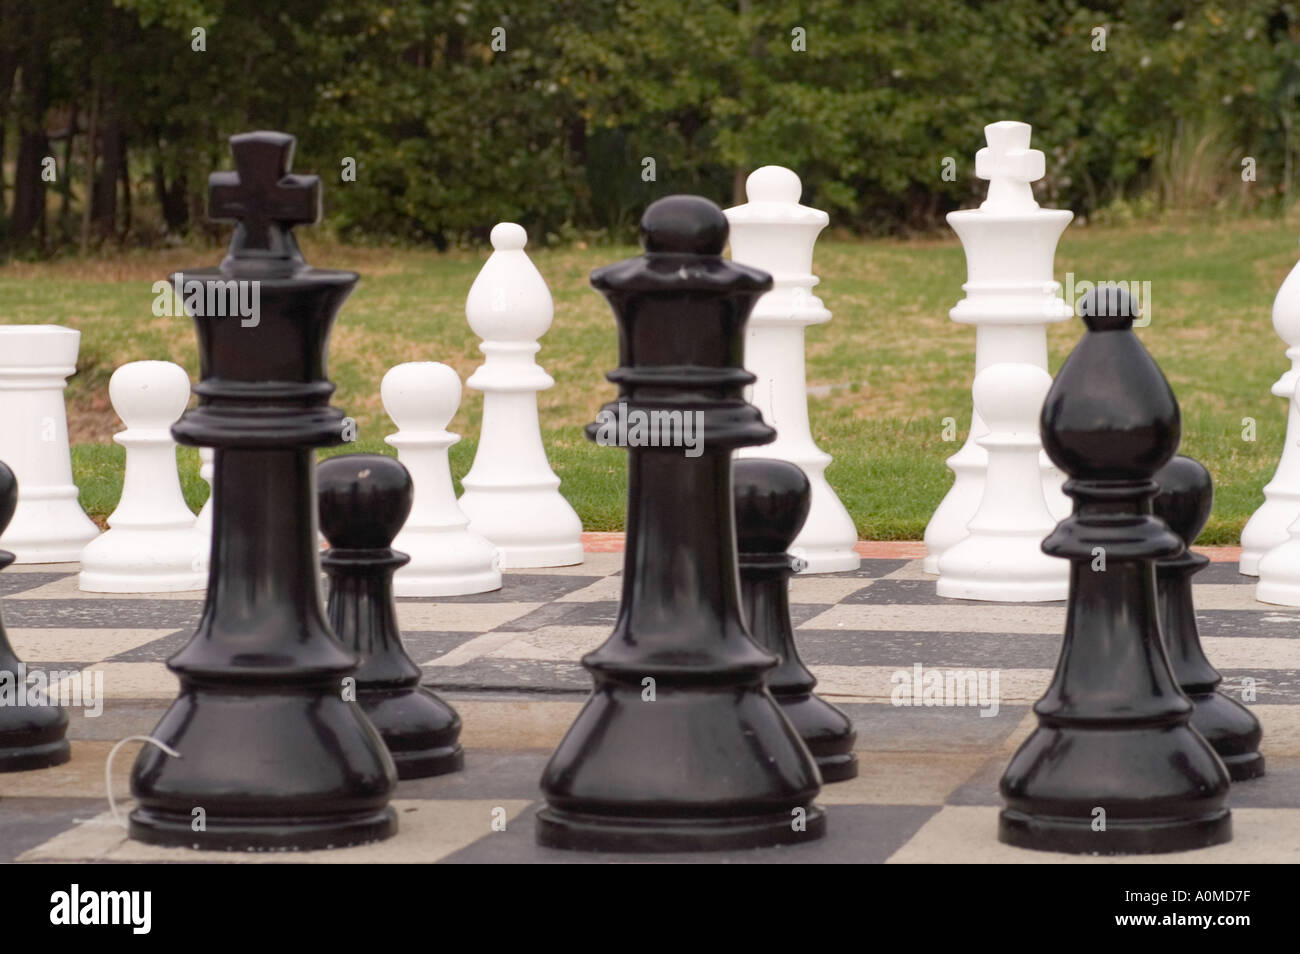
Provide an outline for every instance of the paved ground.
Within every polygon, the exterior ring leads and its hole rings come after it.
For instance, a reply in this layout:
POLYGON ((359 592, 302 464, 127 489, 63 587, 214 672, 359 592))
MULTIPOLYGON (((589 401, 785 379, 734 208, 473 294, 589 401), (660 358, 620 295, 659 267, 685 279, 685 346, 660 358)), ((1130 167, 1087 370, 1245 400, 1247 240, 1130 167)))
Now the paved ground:
MULTIPOLYGON (((398 601, 409 652, 424 668, 426 679, 463 715, 466 770, 452 776, 400 783, 396 799, 401 832, 388 842, 339 851, 287 855, 231 855, 156 848, 129 841, 107 810, 104 761, 116 740, 150 732, 176 692, 176 682, 163 662, 189 639, 199 614, 201 593, 121 597, 78 593, 74 566, 17 566, 0 574, 6 620, 17 651, 33 669, 95 669, 105 674, 103 714, 72 713, 73 760, 64 767, 0 776, 0 860, 431 862, 670 860, 757 862, 1074 862, 1080 858, 1017 850, 996 842, 997 781, 1009 757, 1034 724, 1029 708, 1048 683, 1060 646, 1065 604, 982 604, 940 599, 921 569, 919 544, 863 544, 864 563, 859 572, 797 578, 791 590, 801 652, 821 681, 818 691, 849 713, 857 725, 862 773, 859 779, 827 786, 818 800, 829 809, 829 834, 820 842, 795 847, 692 856, 591 856, 536 847, 532 816, 539 806, 538 780, 548 756, 580 709, 590 682, 575 660, 608 637, 618 604, 621 536, 591 534, 583 566, 510 573, 498 594, 398 601), (916 667, 998 671, 1000 699, 998 707, 904 707, 891 704, 892 674, 916 667), (508 819, 505 831, 493 831, 491 818, 499 807, 508 819)), ((1246 677, 1255 680, 1270 774, 1234 788, 1235 840, 1227 846, 1137 861, 1300 862, 1300 611, 1255 603, 1252 580, 1236 574, 1235 550, 1208 551, 1216 562, 1197 578, 1198 615, 1207 652, 1226 677, 1225 690, 1238 691, 1246 677)), ((113 761, 113 788, 123 812, 130 808, 127 778, 138 744, 130 742, 113 761)))

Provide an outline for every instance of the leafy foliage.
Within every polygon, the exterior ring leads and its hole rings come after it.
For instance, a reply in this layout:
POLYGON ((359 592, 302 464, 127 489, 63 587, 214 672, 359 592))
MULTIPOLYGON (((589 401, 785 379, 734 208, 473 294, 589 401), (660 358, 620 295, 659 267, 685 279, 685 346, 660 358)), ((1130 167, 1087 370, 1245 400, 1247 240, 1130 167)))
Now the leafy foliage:
MULTIPOLYGON (((927 228, 981 191, 972 169, 985 122, 1009 117, 1030 121, 1049 162, 1043 197, 1086 216, 1129 208, 1144 195, 1163 207, 1286 205, 1295 186, 1300 70, 1300 7, 1276 0, 1226 2, 1009 0, 993 4, 952 0, 729 0, 606 2, 602 0, 532 0, 509 9, 475 0, 285 0, 273 4, 248 0, 0 0, 7 20, 38 23, 49 84, 46 128, 72 109, 82 143, 70 171, 83 202, 90 176, 86 118, 94 105, 123 124, 131 186, 181 194, 168 226, 200 222, 207 172, 228 164, 224 138, 243 129, 272 126, 300 136, 298 167, 326 176, 331 225, 351 240, 451 243, 482 240, 499 219, 517 220, 540 238, 598 236, 625 239, 645 204, 660 194, 693 190, 730 205, 745 172, 767 162, 799 170, 811 201, 831 212, 837 225, 865 233, 927 228), (1242 160, 1253 160, 1256 182, 1242 184, 1242 160), (206 30, 206 50, 193 49, 194 29, 206 30), (350 157, 356 181, 344 181, 340 171, 350 157), (956 177, 942 176, 945 158, 955 163, 956 177)), ((11 156, 23 119, 19 101, 35 67, 18 62, 32 47, 23 29, 0 31, 0 117, 11 156)), ((139 218, 136 235, 159 230, 156 215, 139 218)), ((47 234, 47 246, 71 237, 66 225, 47 234)))

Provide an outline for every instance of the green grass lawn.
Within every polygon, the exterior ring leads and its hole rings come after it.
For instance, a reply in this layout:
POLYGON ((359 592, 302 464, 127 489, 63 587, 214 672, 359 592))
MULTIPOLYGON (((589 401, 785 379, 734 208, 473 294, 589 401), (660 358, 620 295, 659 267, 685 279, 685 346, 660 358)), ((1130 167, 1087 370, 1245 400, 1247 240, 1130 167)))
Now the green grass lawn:
MULTIPOLYGON (((952 478, 943 462, 965 438, 971 407, 974 331, 949 321, 946 313, 962 295, 965 260, 956 238, 865 242, 826 237, 817 247, 818 292, 835 317, 808 332, 808 381, 830 391, 809 401, 814 436, 835 461, 827 473, 866 539, 917 539, 952 478), (943 441, 943 418, 958 420, 956 441, 943 441)), ((1138 333, 1167 375, 1183 407, 1183 451, 1204 460, 1216 477, 1215 511, 1201 543, 1235 543, 1280 455, 1287 408, 1268 388, 1288 364, 1270 321, 1272 297, 1296 260, 1298 222, 1190 222, 1111 229, 1070 227, 1057 252, 1056 278, 1151 281, 1153 322, 1138 333), (1256 441, 1243 440, 1243 417, 1256 420, 1256 441)), ((153 317, 151 284, 171 271, 214 264, 220 251, 172 250, 0 267, 0 323, 60 323, 83 331, 79 370, 67 389, 74 469, 85 509, 99 520, 110 513, 120 493, 123 451, 109 439, 120 426, 107 401, 108 376, 124 361, 172 359, 197 376, 194 334, 189 319, 153 317)), ((315 265, 359 270, 363 280, 341 314, 331 341, 330 374, 338 386, 335 403, 358 421, 360 440, 344 450, 389 451, 382 438, 392 430, 379 401, 379 382, 386 369, 405 360, 438 360, 452 365, 464 378, 481 362, 477 339, 464 320, 464 297, 487 253, 353 248, 305 242, 307 256, 315 265)), ((616 364, 616 335, 607 305, 587 284, 591 269, 635 253, 635 248, 568 248, 531 250, 556 299, 556 323, 543 339, 539 360, 558 382, 539 397, 550 463, 588 530, 621 529, 624 509, 625 452, 588 444, 580 430, 615 392, 602 375, 616 364)), ((469 469, 480 422, 482 396, 469 390, 451 427, 465 438, 451 450, 457 479, 469 469)), ((1082 332, 1077 319, 1049 329, 1050 369, 1055 372, 1082 332)), ((178 451, 187 498, 196 508, 206 496, 193 449, 178 451)))

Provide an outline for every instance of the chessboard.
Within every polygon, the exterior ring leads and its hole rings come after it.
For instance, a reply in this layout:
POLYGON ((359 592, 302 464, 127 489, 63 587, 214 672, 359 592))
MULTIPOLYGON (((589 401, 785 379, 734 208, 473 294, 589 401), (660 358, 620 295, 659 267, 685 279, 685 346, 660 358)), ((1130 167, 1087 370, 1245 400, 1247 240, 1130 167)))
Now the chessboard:
POLYGON ((1248 699, 1263 725, 1267 776, 1233 785, 1234 841, 1197 852, 1130 858, 1060 855, 1012 848, 997 842, 998 780, 1009 758, 1035 724, 1031 707, 1050 681, 1062 640, 1065 603, 997 604, 940 599, 921 567, 920 544, 865 543, 857 572, 797 577, 792 581, 792 612, 801 654, 820 681, 818 691, 854 718, 860 761, 859 778, 825 786, 818 801, 828 809, 828 835, 804 845, 734 852, 652 855, 589 854, 540 848, 534 841, 534 814, 542 805, 538 784, 545 763, 582 706, 591 683, 577 660, 609 637, 621 597, 621 534, 585 534, 586 559, 580 566, 509 571, 499 592, 451 598, 397 600, 408 653, 422 665, 426 683, 456 707, 464 721, 465 770, 455 774, 400 783, 394 800, 400 832, 388 841, 341 850, 292 853, 225 854, 145 845, 126 838, 130 768, 141 742, 127 741, 113 759, 106 789, 106 761, 117 742, 151 732, 178 689, 164 662, 190 638, 200 613, 203 593, 116 596, 78 592, 75 565, 18 565, 0 575, 4 613, 15 649, 31 670, 102 673, 102 698, 70 710, 71 761, 53 769, 0 775, 0 861, 37 862, 600 862, 623 861, 770 862, 1069 862, 1296 863, 1300 851, 1300 611, 1255 602, 1253 579, 1238 575, 1234 549, 1204 549, 1214 562, 1195 579, 1198 619, 1206 653, 1224 676, 1223 690, 1248 699), (934 670, 981 674, 983 691, 963 700, 909 690, 920 674, 934 670))

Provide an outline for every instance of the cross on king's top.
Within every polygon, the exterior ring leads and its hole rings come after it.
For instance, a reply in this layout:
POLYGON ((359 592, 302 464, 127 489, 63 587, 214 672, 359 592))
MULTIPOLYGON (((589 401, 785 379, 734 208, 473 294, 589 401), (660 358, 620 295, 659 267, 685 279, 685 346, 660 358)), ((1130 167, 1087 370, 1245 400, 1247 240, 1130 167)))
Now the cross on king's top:
POLYGON ((209 177, 210 217, 218 221, 236 221, 236 228, 222 268, 229 271, 236 263, 257 268, 291 271, 305 264, 292 232, 293 225, 318 222, 321 215, 321 192, 319 176, 289 174, 296 138, 285 133, 270 131, 257 131, 233 136, 230 141, 237 172, 215 172, 209 177))
POLYGON ((985 126, 987 145, 976 152, 975 175, 990 182, 987 199, 981 205, 981 209, 992 212, 1020 212, 1037 208, 1030 183, 1043 177, 1045 173, 1045 157, 1041 151, 1029 148, 1032 127, 1027 123, 1012 121, 1000 121, 985 126))

